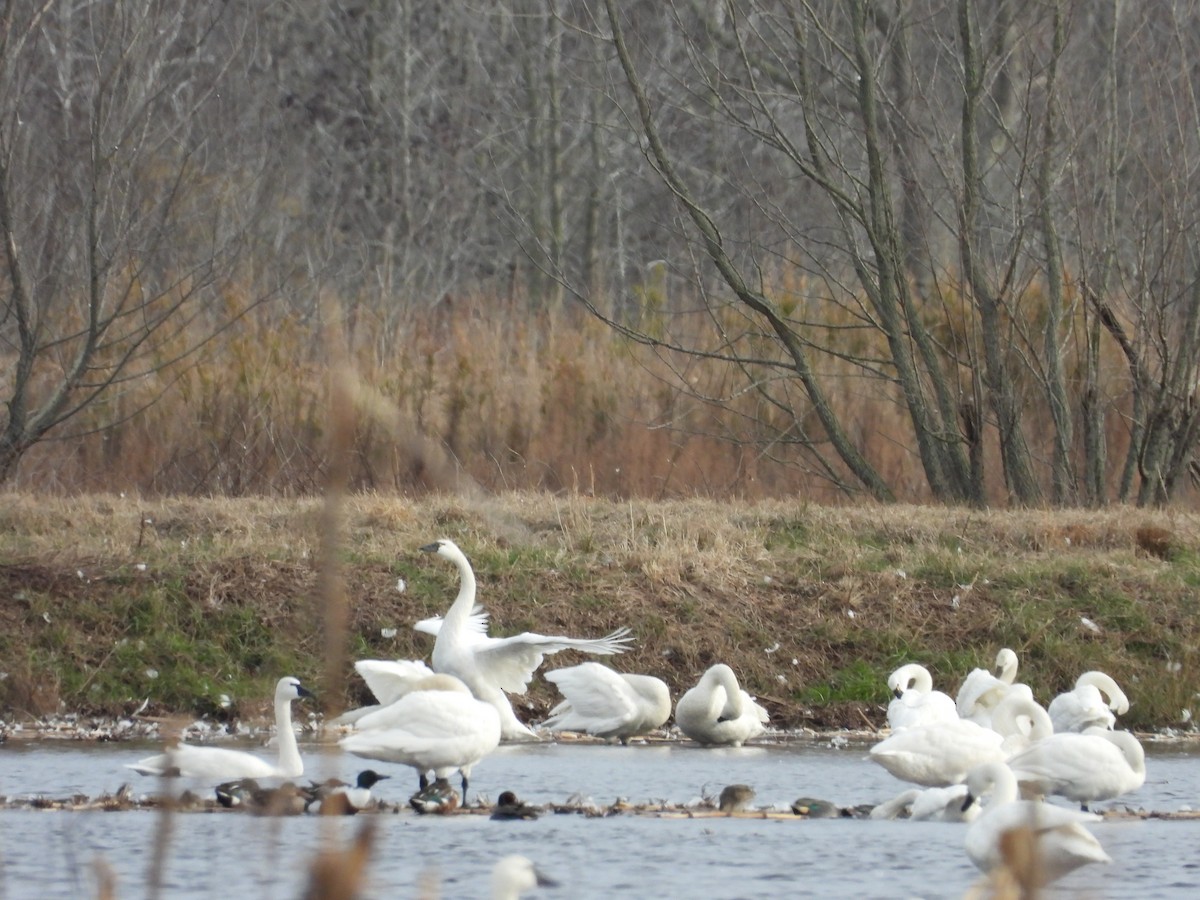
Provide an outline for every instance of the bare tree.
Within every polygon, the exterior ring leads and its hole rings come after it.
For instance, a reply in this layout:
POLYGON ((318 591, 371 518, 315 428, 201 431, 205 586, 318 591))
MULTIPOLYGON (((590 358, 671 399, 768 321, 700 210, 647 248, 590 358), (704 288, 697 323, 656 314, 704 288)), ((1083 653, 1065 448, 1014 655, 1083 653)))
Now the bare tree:
POLYGON ((221 288, 235 273, 252 218, 261 165, 238 156, 236 141, 214 142, 219 125, 242 126, 220 94, 241 39, 235 24, 222 19, 223 6, 207 12, 189 4, 51 2, 6 4, 0 41, 0 233, 4 295, 0 312, 0 352, 6 360, 2 390, 8 402, 0 423, 0 479, 9 478, 25 452, 91 404, 148 374, 178 362, 255 300, 230 303, 221 288))

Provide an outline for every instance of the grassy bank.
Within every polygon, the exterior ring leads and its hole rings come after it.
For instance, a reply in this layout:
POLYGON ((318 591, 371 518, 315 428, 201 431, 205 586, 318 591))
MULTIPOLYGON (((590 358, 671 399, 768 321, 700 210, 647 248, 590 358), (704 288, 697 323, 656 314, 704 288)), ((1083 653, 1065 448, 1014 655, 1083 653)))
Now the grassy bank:
MULTIPOLYGON (((931 507, 825 508, 793 502, 614 502, 574 495, 514 494, 477 500, 359 496, 347 499, 335 545, 348 600, 346 657, 427 657, 433 639, 410 631, 413 621, 445 610, 457 589, 454 569, 416 549, 436 537, 453 538, 472 559, 495 634, 535 631, 595 636, 628 624, 638 638, 632 651, 613 660, 619 669, 661 675, 677 697, 713 661, 729 662, 782 726, 855 726, 883 720, 887 672, 904 661, 922 661, 934 672, 935 685, 952 693, 969 669, 990 663, 1000 646, 1013 647, 1022 660, 1020 675, 1044 702, 1090 667, 1108 670, 1132 698, 1127 727, 1181 727, 1200 709, 1200 524, 1194 515, 1136 510, 983 512, 931 507)), ((348 662, 328 675, 320 569, 323 505, 317 500, 142 500, 108 495, 69 499, 5 494, 0 500, 0 704, 7 719, 65 710, 127 714, 149 697, 151 711, 250 715, 262 712, 277 677, 292 672, 314 685, 332 709, 367 699, 348 662)), ((541 719, 555 698, 554 688, 538 676, 528 697, 527 719, 541 719)), ((580 661, 562 653, 543 668, 580 661)))

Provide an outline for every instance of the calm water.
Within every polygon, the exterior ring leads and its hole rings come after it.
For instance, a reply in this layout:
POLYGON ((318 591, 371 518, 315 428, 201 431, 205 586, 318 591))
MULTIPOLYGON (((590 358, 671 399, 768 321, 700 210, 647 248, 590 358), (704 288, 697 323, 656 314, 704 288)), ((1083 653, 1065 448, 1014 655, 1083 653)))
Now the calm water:
MULTIPOLYGON (((442 898, 487 897, 487 872, 500 855, 516 852, 529 856, 561 883, 534 896, 596 899, 615 895, 735 898, 794 896, 959 897, 978 875, 961 848, 965 825, 851 820, 655 819, 628 816, 598 819, 548 814, 532 822, 492 822, 483 816, 419 817, 406 813, 376 817, 381 827, 370 867, 369 897, 416 897, 421 876, 436 873, 442 898)), ((578 793, 605 805, 622 796, 636 803, 662 799, 684 804, 736 781, 752 785, 758 793, 753 805, 784 808, 801 795, 826 799, 843 806, 883 801, 906 787, 865 758, 865 748, 806 744, 721 751, 674 745, 616 747, 574 744, 504 746, 476 769, 471 790, 492 797, 509 788, 531 803, 561 802, 578 793)), ((167 874, 168 897, 248 896, 294 898, 303 890, 306 861, 327 835, 352 836, 361 820, 189 814, 174 817, 167 874)), ((76 897, 95 893, 90 862, 99 855, 116 871, 119 897, 144 896, 148 855, 161 820, 154 812, 83 813, 0 810, 0 897, 76 897)), ((1194 897, 1200 889, 1200 821, 1125 821, 1092 826, 1115 865, 1086 867, 1057 884, 1059 896, 1124 897, 1194 897)), ((137 790, 152 792, 157 783, 121 768, 155 749, 135 746, 12 742, 0 748, 0 796, 102 794, 129 780, 137 790)), ((1200 805, 1200 757, 1179 748, 1148 746, 1148 784, 1120 804, 1167 812, 1200 805)), ((352 778, 361 761, 303 745, 310 776, 352 778)), ((379 785, 382 798, 401 803, 416 788, 411 770, 378 766, 395 777, 379 785)))

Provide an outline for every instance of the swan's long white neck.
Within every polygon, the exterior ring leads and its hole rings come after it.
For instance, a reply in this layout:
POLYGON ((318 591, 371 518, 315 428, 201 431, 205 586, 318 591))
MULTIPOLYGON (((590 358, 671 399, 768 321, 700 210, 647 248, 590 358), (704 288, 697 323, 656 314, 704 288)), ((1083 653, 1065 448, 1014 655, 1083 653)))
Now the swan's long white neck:
POLYGON ((1038 741, 1050 736, 1053 732, 1053 725, 1048 713, 1035 701, 1020 694, 1010 693, 992 711, 992 729, 1007 737, 1025 735, 1031 742, 1038 741), (1029 720, 1028 732, 1019 722, 1020 716, 1029 720))
POLYGON ((988 808, 994 808, 1004 804, 1016 801, 1018 797, 1018 787, 1016 777, 1006 764, 994 763, 989 765, 989 772, 992 784, 991 797, 988 804, 988 808))
POLYGON ((275 714, 277 730, 278 758, 279 774, 284 777, 300 777, 303 773, 303 763, 299 752, 297 740, 292 726, 291 699, 285 696, 277 696, 275 700, 275 714))
POLYGON ((932 675, 924 666, 914 665, 907 671, 911 678, 911 685, 910 690, 914 690, 922 694, 927 694, 931 692, 933 688, 932 675))
POLYGON ((460 577, 460 587, 457 597, 443 618, 442 629, 463 627, 467 623, 475 605, 476 585, 474 574, 469 562, 464 554, 456 548, 451 548, 452 552, 447 554, 458 570, 460 577))
POLYGON ((713 707, 718 717, 736 718, 742 715, 742 699, 740 687, 732 670, 727 665, 719 665, 710 670, 713 707), (723 688, 725 696, 721 699, 715 690, 716 686, 723 688))
POLYGON ((1129 706, 1127 697, 1112 678, 1102 671, 1090 671, 1082 674, 1076 682, 1076 687, 1083 685, 1091 685, 1103 693, 1110 709, 1119 714, 1123 714, 1128 711, 1129 706))

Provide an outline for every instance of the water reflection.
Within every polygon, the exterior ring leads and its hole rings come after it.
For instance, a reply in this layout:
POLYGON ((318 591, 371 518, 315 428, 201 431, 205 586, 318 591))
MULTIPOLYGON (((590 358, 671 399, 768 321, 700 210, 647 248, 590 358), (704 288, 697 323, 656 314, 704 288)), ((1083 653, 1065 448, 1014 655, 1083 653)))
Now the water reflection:
MULTIPOLYGON (((413 897, 425 870, 436 870, 442 897, 487 897, 487 871, 498 856, 515 851, 532 857, 563 885, 536 896, 592 898, 621 894, 723 898, 797 896, 960 897, 977 875, 962 850, 963 827, 957 824, 839 820, 585 818, 575 815, 546 815, 535 821, 492 822, 486 816, 425 817, 403 814, 382 816, 370 872, 370 897, 413 897)), ((533 803, 561 802, 576 793, 606 805, 623 796, 637 803, 660 799, 682 804, 734 781, 752 785, 758 793, 753 805, 785 809, 799 796, 823 797, 844 806, 881 802, 905 786, 865 759, 865 745, 837 748, 809 745, 709 750, 684 745, 616 746, 545 744, 503 747, 478 767, 471 785, 492 797, 507 788, 533 803)), ((361 823, 355 819, 286 818, 194 814, 173 817, 167 896, 208 897, 235 893, 280 898, 300 895, 307 861, 325 836, 346 840, 361 823)), ((151 811, 116 814, 0 812, 0 897, 93 895, 90 861, 100 854, 116 871, 118 896, 145 893, 147 857, 162 819, 151 811)), ((1055 886, 1060 896, 1129 897, 1191 897, 1200 886, 1200 864, 1195 858, 1200 821, 1102 822, 1093 827, 1115 864, 1083 868, 1055 886)), ((10 744, 0 748, 0 795, 107 793, 129 780, 138 791, 152 791, 156 783, 121 768, 147 751, 131 745, 10 744)), ((1200 788, 1200 765, 1188 751, 1150 747, 1147 785, 1118 804, 1170 812, 1193 804, 1200 788)), ((351 778, 360 761, 327 750, 303 747, 311 776, 351 778)), ((416 787, 409 771, 396 767, 381 787, 386 800, 401 801, 416 787)))

